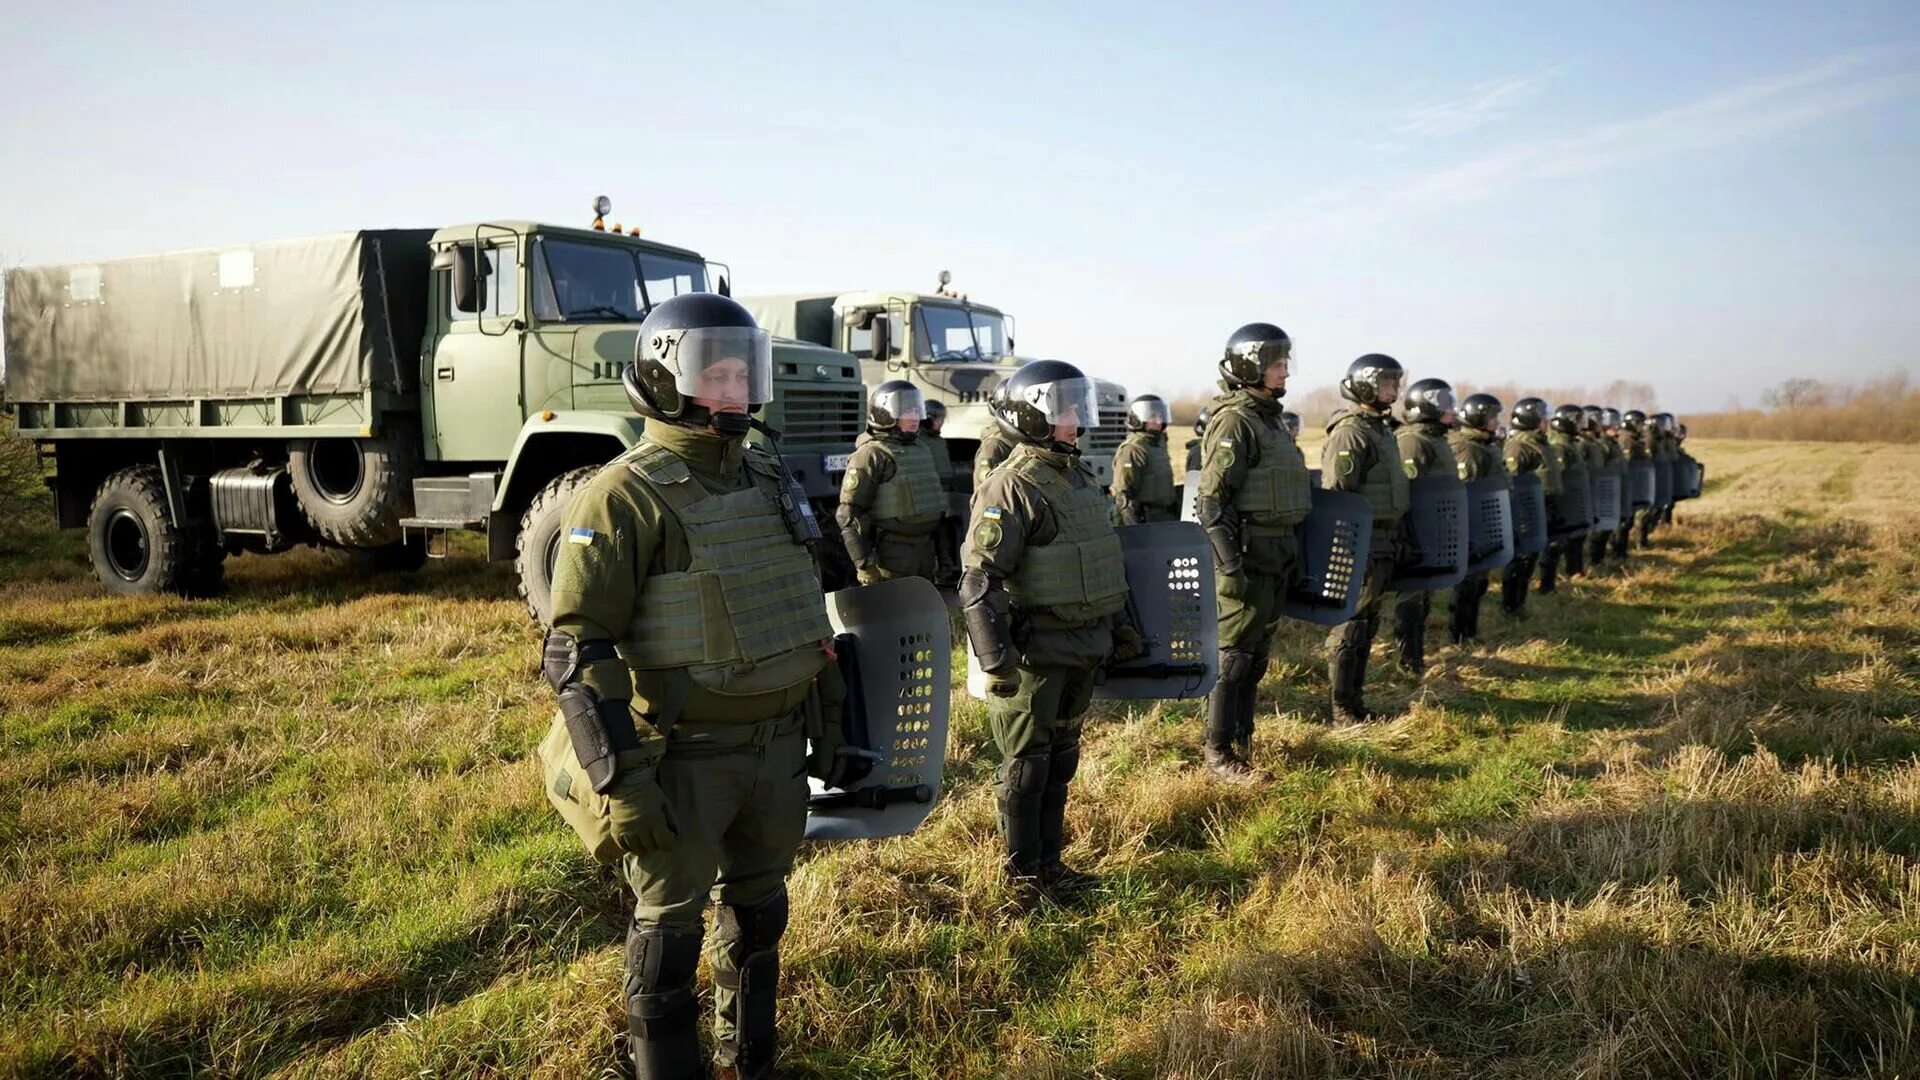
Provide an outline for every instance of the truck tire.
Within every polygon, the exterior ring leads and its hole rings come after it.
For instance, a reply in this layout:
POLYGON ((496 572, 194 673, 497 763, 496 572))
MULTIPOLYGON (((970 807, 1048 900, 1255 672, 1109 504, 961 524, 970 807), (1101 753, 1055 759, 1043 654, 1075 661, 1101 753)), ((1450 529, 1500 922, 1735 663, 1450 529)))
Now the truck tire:
POLYGON ((551 584, 553 560, 558 549, 560 529, 565 512, 573 497, 603 466, 593 465, 572 469, 554 478, 534 496, 522 516, 515 542, 519 590, 531 617, 543 628, 550 627, 552 614, 551 584))
POLYGON ((412 481, 419 472, 420 450, 417 431, 407 423, 390 423, 381 436, 300 440, 289 444, 288 473, 302 512, 318 534, 329 543, 352 548, 379 548, 402 540, 401 520, 412 511, 412 481))
POLYGON ((224 551, 209 528, 178 525, 171 520, 162 473, 157 466, 133 466, 111 473, 97 490, 88 519, 89 552, 99 580, 108 591, 126 596, 170 591, 190 598, 215 594, 222 584, 224 551))

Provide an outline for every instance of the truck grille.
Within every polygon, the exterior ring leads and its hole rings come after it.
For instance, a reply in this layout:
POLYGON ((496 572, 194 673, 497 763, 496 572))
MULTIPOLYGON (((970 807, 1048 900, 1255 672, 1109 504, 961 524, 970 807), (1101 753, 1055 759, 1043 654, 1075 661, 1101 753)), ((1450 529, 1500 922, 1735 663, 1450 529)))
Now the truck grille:
POLYGON ((781 446, 786 449, 804 448, 849 449, 863 429, 865 392, 860 386, 847 389, 827 390, 778 387, 783 415, 781 446))
POLYGON ((1087 445, 1086 449, 1097 454, 1109 455, 1113 453, 1124 439, 1127 433, 1125 425, 1127 410, 1121 409, 1102 409, 1100 414, 1101 424, 1087 432, 1086 440, 1087 445))

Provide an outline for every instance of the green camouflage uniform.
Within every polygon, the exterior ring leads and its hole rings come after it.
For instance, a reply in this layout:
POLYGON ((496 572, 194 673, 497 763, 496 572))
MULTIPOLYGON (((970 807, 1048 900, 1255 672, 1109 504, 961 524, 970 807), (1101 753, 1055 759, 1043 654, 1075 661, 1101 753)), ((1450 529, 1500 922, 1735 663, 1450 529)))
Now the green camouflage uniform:
POLYGON ((1379 627, 1380 611, 1402 549, 1401 523, 1409 504, 1408 475, 1386 413, 1350 406, 1337 411, 1327 423, 1328 438, 1322 447, 1322 486, 1329 491, 1358 493, 1365 497, 1373 510, 1371 549, 1358 609, 1353 618, 1328 634, 1329 672, 1336 718, 1344 713, 1363 719, 1369 716, 1362 699, 1368 654, 1379 627))
MULTIPOLYGON (((1491 477, 1508 478, 1502 451, 1496 436, 1490 432, 1462 425, 1450 434, 1449 443, 1455 455, 1458 475, 1464 483, 1491 477)), ((1480 606, 1489 587, 1490 571, 1468 575, 1454 590, 1450 627, 1450 641, 1461 644, 1475 640, 1478 635, 1478 618, 1480 606)))
POLYGON ((981 489, 992 470, 1009 457, 1017 443, 1002 427, 997 421, 989 421, 985 426, 974 458, 972 471, 973 489, 976 493, 981 489))
POLYGON ((839 682, 823 643, 832 636, 813 559, 789 534, 776 502, 778 459, 737 439, 652 421, 641 443, 597 474, 573 499, 566 512, 553 574, 554 626, 585 646, 615 644, 619 652, 583 664, 580 680, 604 702, 626 702, 638 723, 616 742, 620 769, 603 802, 571 767, 568 731, 558 718, 541 750, 551 776, 549 797, 567 818, 646 815, 658 804, 676 837, 670 845, 623 852, 620 867, 637 900, 627 945, 627 1006, 636 1031, 681 1047, 697 1045, 694 979, 708 898, 722 905, 710 943, 719 1061, 753 1077, 771 1069, 778 942, 787 920, 786 880, 805 827, 808 792, 803 709, 817 680, 839 682))
POLYGON ((875 429, 860 436, 842 480, 837 518, 850 556, 858 570, 861 584, 871 584, 899 577, 917 576, 932 580, 938 567, 934 533, 946 512, 947 502, 933 455, 917 435, 875 429))
MULTIPOLYGON (((1595 477, 1611 475, 1620 477, 1619 484, 1625 489, 1624 461, 1616 444, 1604 435, 1583 434, 1582 438, 1588 448, 1588 462, 1590 474, 1595 477)), ((1587 556, 1590 566, 1598 567, 1604 560, 1612 533, 1595 529, 1590 535, 1587 542, 1587 556)))
MULTIPOLYGON (((1445 424, 1435 421, 1421 421, 1403 425, 1395 432, 1403 467, 1411 479, 1438 477, 1458 479, 1461 471, 1448 439, 1449 430, 1445 424)), ((1402 595, 1395 604, 1395 637, 1399 646, 1401 667, 1417 675, 1424 668, 1424 644, 1426 624, 1431 608, 1432 590, 1420 590, 1402 595)))
POLYGON ((1616 439, 1623 478, 1624 498, 1624 509, 1620 522, 1613 535, 1612 554, 1617 559, 1625 559, 1629 553, 1629 547, 1637 517, 1644 511, 1634 508, 1632 498, 1632 481, 1630 467, 1631 461, 1650 460, 1643 439, 1623 426, 1618 432, 1616 439))
MULTIPOLYGON (((1535 430, 1514 430, 1505 441, 1505 465, 1510 476, 1520 476, 1532 473, 1540 473, 1544 492, 1549 499, 1557 499, 1561 491, 1561 458, 1549 444, 1545 431, 1535 430)), ((1524 615, 1531 575, 1539 562, 1539 552, 1516 556, 1502 572, 1503 608, 1508 615, 1519 617, 1524 615)))
MULTIPOLYGON (((1568 578, 1576 576, 1584 570, 1585 541, 1582 535, 1551 539, 1541 564, 1540 591, 1546 593, 1555 591, 1557 572, 1564 558, 1568 578)), ((1578 436, 1554 431, 1547 436, 1551 452, 1557 455, 1561 473, 1561 492, 1577 484, 1591 493, 1586 449, 1578 436)), ((1550 496, 1548 501, 1549 519, 1556 529, 1562 524, 1560 499, 1550 496)))
MULTIPOLYGON (((959 535, 965 523, 954 511, 954 499, 948 498, 947 511, 938 524, 934 533, 936 560, 935 583, 949 588, 957 578, 959 570, 959 535)), ((960 478, 952 461, 950 448, 942 435, 923 422, 918 435, 931 455, 944 492, 950 496, 960 490, 960 478)))
POLYGON ((1132 431, 1115 451, 1112 464, 1113 478, 1109 491, 1116 505, 1120 525, 1129 525, 1178 520, 1179 495, 1174 485, 1165 432, 1132 431))

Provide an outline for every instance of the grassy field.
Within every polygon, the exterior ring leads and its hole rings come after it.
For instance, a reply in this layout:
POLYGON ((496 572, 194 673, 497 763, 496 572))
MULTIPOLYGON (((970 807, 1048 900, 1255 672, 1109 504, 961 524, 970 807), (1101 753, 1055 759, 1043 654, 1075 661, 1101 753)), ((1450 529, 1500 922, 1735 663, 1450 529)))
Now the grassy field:
MULTIPOLYGON (((894 842, 807 849, 795 878, 782 1016, 786 1074, 804 1077, 1920 1077, 1920 513, 1920 446, 1697 442, 1710 484, 1652 551, 1540 600, 1522 627, 1489 613, 1490 640, 1471 652, 1441 647, 1424 682, 1378 673, 1373 697, 1403 714, 1367 728, 1326 728, 1319 636, 1289 629, 1263 690, 1258 756, 1281 780, 1262 792, 1214 787, 1196 770, 1197 708, 1103 709, 1090 725, 1069 858, 1104 875, 1102 888, 1075 906, 1020 914, 996 878, 991 745, 978 707, 955 712, 949 793, 921 833, 894 842)), ((37 1076, 617 1076, 624 899, 543 804, 531 755, 551 707, 511 578, 465 554, 414 575, 355 580, 319 553, 236 561, 222 600, 108 599, 93 584, 78 538, 14 518, 0 544, 0 1072, 37 1076)))

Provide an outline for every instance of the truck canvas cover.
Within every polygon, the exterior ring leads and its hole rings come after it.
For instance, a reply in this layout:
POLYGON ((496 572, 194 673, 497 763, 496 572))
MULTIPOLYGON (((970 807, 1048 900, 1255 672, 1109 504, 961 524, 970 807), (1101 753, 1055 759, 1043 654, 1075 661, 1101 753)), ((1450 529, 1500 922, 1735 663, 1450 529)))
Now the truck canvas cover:
POLYGON ((22 402, 142 401, 173 399, 359 393, 372 387, 406 391, 415 384, 426 315, 430 230, 367 231, 94 263, 12 270, 7 274, 4 317, 9 401, 22 402))

